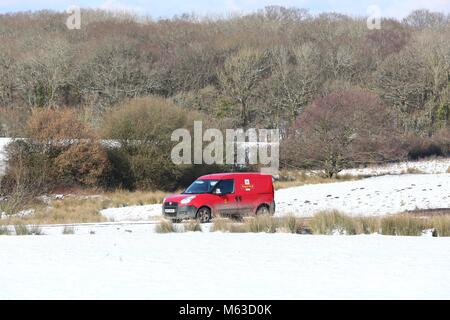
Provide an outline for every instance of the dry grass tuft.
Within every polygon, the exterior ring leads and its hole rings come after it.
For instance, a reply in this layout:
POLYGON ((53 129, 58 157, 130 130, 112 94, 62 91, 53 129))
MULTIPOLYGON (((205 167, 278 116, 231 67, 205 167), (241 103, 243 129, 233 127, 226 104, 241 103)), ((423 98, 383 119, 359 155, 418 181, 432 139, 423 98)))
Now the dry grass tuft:
POLYGON ((432 216, 430 219, 430 223, 429 223, 432 228, 434 228, 436 236, 443 237, 449 237, 450 235, 450 216, 448 215, 435 215, 437 216, 432 216))
POLYGON ((428 226, 425 220, 421 218, 409 215, 403 214, 398 215, 394 215, 385 217, 381 219, 381 233, 384 235, 414 236, 418 236, 422 235, 422 231, 426 229, 428 226))
POLYGON ((178 231, 176 227, 174 225, 171 220, 168 220, 162 219, 160 223, 156 226, 155 232, 158 233, 173 233, 178 231))
POLYGON ((408 169, 407 167, 406 173, 409 174, 424 174, 424 172, 419 169, 413 167, 409 167, 408 169))
POLYGON ((314 234, 324 234, 328 235, 337 232, 340 234, 354 235, 361 231, 362 228, 358 227, 356 223, 355 224, 356 219, 346 215, 336 210, 330 210, 328 211, 322 211, 315 214, 309 221, 309 226, 314 234))
POLYGON ((189 220, 183 224, 184 230, 186 232, 202 232, 202 230, 201 225, 199 221, 195 219, 190 219, 192 220, 189 220))
POLYGON ((213 232, 219 231, 224 232, 230 232, 231 227, 232 223, 230 219, 228 218, 227 218, 218 217, 213 219, 213 223, 211 229, 209 229, 213 232))
POLYGON ((62 232, 62 234, 66 235, 73 234, 75 233, 74 228, 69 226, 65 226, 62 232))
POLYGON ((227 218, 215 218, 211 230, 213 232, 218 231, 236 233, 258 233, 262 232, 267 233, 301 233, 306 230, 302 219, 297 218, 292 215, 284 217, 275 217, 268 215, 257 215, 259 216, 244 217, 243 222, 236 223, 227 218))
POLYGON ((277 229, 277 220, 273 217, 270 215, 256 215, 258 216, 244 218, 244 223, 241 225, 245 232, 260 233, 260 232, 271 233, 275 233, 277 229))
POLYGON ((302 233, 302 232, 305 228, 304 224, 302 219, 298 219, 293 215, 289 215, 285 217, 278 218, 278 223, 277 232, 282 233, 302 233))
POLYGON ((15 233, 17 236, 30 235, 44 235, 44 234, 39 226, 27 226, 22 224, 14 225, 15 233))
POLYGON ((0 226, 0 235, 10 235, 10 231, 7 226, 0 226))

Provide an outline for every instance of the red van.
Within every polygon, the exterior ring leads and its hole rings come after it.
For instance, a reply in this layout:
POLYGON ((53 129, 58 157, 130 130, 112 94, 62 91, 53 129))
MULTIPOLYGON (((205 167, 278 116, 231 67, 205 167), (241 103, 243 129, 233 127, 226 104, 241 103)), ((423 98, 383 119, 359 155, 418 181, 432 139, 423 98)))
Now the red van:
POLYGON ((163 200, 163 215, 174 220, 196 218, 202 223, 210 221, 211 217, 220 215, 224 216, 237 215, 268 214, 273 214, 275 210, 273 181, 271 175, 255 173, 222 173, 202 176, 192 183, 182 194, 169 196, 163 200))

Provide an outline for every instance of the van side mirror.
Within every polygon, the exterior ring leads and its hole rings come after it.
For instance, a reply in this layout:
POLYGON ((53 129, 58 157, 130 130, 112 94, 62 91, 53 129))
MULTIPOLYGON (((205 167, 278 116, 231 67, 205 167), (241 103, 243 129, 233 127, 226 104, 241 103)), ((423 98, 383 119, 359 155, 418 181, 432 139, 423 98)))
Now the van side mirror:
POLYGON ((214 191, 215 194, 218 195, 222 195, 222 192, 220 188, 216 188, 214 191))

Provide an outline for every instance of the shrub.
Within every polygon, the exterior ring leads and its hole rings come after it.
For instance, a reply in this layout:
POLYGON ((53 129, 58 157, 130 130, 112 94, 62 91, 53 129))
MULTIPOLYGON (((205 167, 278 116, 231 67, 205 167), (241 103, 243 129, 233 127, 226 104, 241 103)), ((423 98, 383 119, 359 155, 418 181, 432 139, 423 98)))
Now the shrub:
POLYGON ((42 235, 44 234, 39 226, 33 226, 29 227, 25 225, 21 224, 19 224, 14 226, 16 235, 20 236, 21 235, 42 235))
POLYGON ((441 146, 438 142, 433 140, 429 138, 421 137, 415 135, 413 136, 408 136, 405 141, 408 152, 408 158, 413 160, 417 160, 421 158, 425 158, 433 156, 443 156, 444 154, 441 146))
POLYGON ((14 226, 16 236, 17 235, 30 235, 30 233, 27 227, 27 226, 20 224, 14 226))
POLYGON ((314 234, 332 234, 336 232, 343 234, 353 235, 355 234, 362 233, 362 227, 356 223, 356 219, 348 216, 336 210, 329 211, 325 211, 319 212, 314 215, 309 222, 309 225, 314 234))
POLYGON ((46 145, 63 145, 72 142, 71 140, 92 139, 94 136, 92 129, 86 124, 81 121, 74 110, 65 108, 58 109, 48 108, 37 108, 32 111, 32 115, 27 123, 27 129, 28 137, 41 144, 46 145))
POLYGON ((368 234, 379 233, 380 231, 380 219, 377 217, 357 217, 356 219, 355 217, 356 229, 356 233, 359 234, 368 234))
POLYGON ((435 230, 437 234, 437 236, 442 237, 449 237, 450 235, 450 216, 446 215, 438 215, 430 218, 430 224, 435 230))
POLYGON ((278 218, 277 225, 278 225, 277 232, 301 233, 302 233, 305 228, 301 220, 292 215, 288 215, 288 216, 280 218, 278 218))
MULTIPOLYGON (((120 143, 120 147, 115 151, 111 151, 122 161, 113 161, 113 165, 128 166, 125 170, 127 182, 123 184, 142 189, 155 189, 172 190, 179 186, 178 182, 183 175, 184 167, 175 165, 171 159, 171 150, 176 143, 171 141, 171 134, 176 129, 185 128, 193 124, 190 114, 176 106, 168 100, 157 97, 148 97, 131 100, 119 106, 106 115, 102 130, 105 138, 115 140, 120 143)), ((122 170, 113 167, 113 172, 117 173, 122 170)))
POLYGON ((231 228, 231 221, 229 220, 231 219, 218 217, 219 218, 214 218, 213 223, 211 229, 212 232, 220 231, 225 232, 229 232, 231 228))
POLYGON ((7 145, 5 151, 7 164, 6 169, 5 176, 1 178, 2 191, 12 196, 18 189, 22 193, 26 193, 31 196, 40 193, 46 192, 54 186, 54 178, 53 159, 51 154, 45 153, 42 147, 30 140, 23 140, 17 139, 7 145))
POLYGON ((59 186, 98 186, 108 167, 108 162, 106 153, 90 127, 78 119, 74 110, 45 108, 34 110, 27 124, 28 139, 18 139, 9 144, 6 149, 7 165, 6 175, 3 180, 10 185, 10 190, 25 185, 28 191, 34 193, 46 193, 59 186))
POLYGON ((199 221, 194 219, 190 220, 185 223, 184 224, 184 231, 187 232, 202 232, 202 229, 199 221))
POLYGON ((270 233, 275 233, 277 229, 277 224, 276 219, 269 215, 256 215, 258 216, 244 218, 244 222, 242 225, 243 229, 248 231, 249 232, 257 233, 261 232, 270 233))
MULTIPOLYGON (((14 215, 25 209, 25 207, 31 200, 26 191, 20 186, 18 186, 9 192, 9 194, 3 199, 0 198, 0 218, 3 215, 10 216, 14 215)), ((8 191, 0 189, 0 197, 3 192, 8 193, 8 191)))
POLYGON ((58 181, 66 183, 70 185, 77 185, 94 187, 102 185, 109 168, 109 164, 106 152, 99 142, 93 141, 80 141, 79 143, 71 145, 67 150, 58 156, 55 160, 55 167, 58 173, 58 181))
POLYGON ((356 88, 344 90, 339 90, 317 99, 311 104, 299 115, 288 136, 283 142, 282 149, 287 161, 297 166, 317 167, 323 170, 328 177, 333 177, 345 168, 355 164, 390 161, 403 159, 406 152, 397 138, 399 134, 393 124, 394 116, 377 95, 369 91, 356 88))
POLYGON ((161 221, 156 227, 155 232, 158 233, 170 233, 177 232, 177 230, 171 220, 164 220, 166 219, 162 220, 161 221))
POLYGON ((7 226, 0 226, 0 235, 10 235, 10 232, 7 226))
POLYGON ((389 235, 412 236, 421 236, 422 232, 426 227, 426 223, 420 218, 409 215, 403 214, 405 215, 396 215, 385 217, 381 219, 381 233, 384 235, 389 235))
POLYGON ((419 169, 413 167, 409 167, 406 171, 406 173, 411 174, 423 174, 424 172, 419 169))
POLYGON ((66 235, 70 234, 74 234, 75 232, 73 227, 65 226, 62 232, 62 234, 66 235))

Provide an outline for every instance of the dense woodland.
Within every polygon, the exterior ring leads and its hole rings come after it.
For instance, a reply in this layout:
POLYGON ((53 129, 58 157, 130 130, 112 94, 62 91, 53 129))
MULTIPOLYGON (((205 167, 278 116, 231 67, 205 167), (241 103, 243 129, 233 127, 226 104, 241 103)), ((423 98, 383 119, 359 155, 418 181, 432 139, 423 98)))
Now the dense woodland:
POLYGON ((364 17, 354 17, 333 13, 311 15, 304 9, 268 7, 258 12, 243 16, 200 18, 188 15, 161 20, 90 10, 82 11, 81 30, 69 30, 65 24, 68 14, 51 12, 0 14, 0 136, 29 137, 33 142, 18 142, 9 149, 10 166, 9 180, 17 181, 17 163, 45 163, 46 171, 39 167, 28 179, 36 184, 36 175, 59 172, 58 178, 39 178, 44 185, 49 185, 47 179, 79 184, 117 186, 132 188, 174 188, 186 180, 185 169, 192 174, 193 168, 175 168, 158 152, 171 149, 168 140, 172 129, 191 126, 193 119, 203 119, 211 126, 222 128, 279 128, 282 134, 281 165, 286 168, 321 168, 331 177, 347 166, 412 158, 449 155, 450 145, 450 16, 421 9, 411 13, 403 20, 383 19, 379 30, 369 30, 364 17), (123 142, 119 153, 103 147, 95 139, 114 139, 123 142), (55 137, 75 139, 69 144, 53 146, 55 137), (123 143, 130 140, 143 141, 141 145, 123 143), (89 158, 96 170, 85 165, 89 158), (72 159, 77 159, 81 165, 77 167, 72 159))

